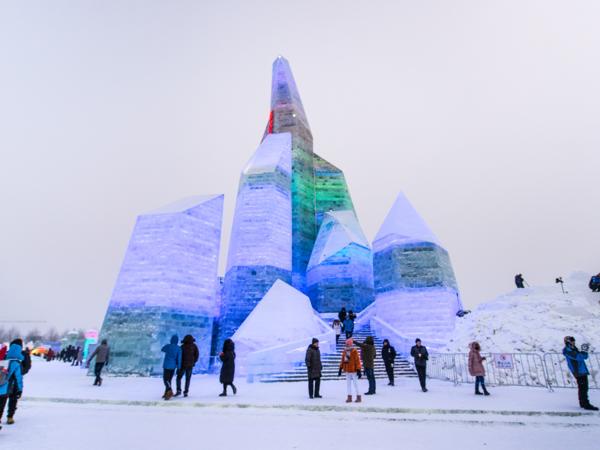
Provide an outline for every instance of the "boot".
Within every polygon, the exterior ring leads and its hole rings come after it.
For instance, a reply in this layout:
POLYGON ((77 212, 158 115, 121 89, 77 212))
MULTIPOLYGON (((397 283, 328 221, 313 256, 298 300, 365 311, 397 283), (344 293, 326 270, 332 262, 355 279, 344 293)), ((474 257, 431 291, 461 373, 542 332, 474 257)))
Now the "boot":
POLYGON ((165 394, 164 400, 170 400, 173 396, 173 391, 170 389, 168 389, 165 394))
POLYGON ((352 395, 348 395, 346 401, 346 403, 351 403, 352 401, 352 395))
POLYGON ((599 409, 599 408, 589 403, 586 405, 582 407, 586 410, 594 411, 598 411, 599 409))
POLYGON ((14 417, 7 417, 7 421, 6 423, 10 425, 14 424, 15 422, 13 418, 14 417))
POLYGON ((175 394, 173 395, 176 397, 181 395, 182 393, 182 391, 181 390, 177 390, 175 394))
POLYGON ((489 396, 490 394, 484 386, 483 391, 483 393, 485 396, 489 396))
POLYGON ((356 400, 355 402, 357 403, 361 403, 362 401, 361 396, 359 395, 357 395, 356 400))
POLYGON ((234 396, 235 395, 237 394, 237 389, 235 385, 231 384, 234 396))
POLYGON ((226 397, 227 395, 226 391, 223 391, 220 395, 219 393, 219 397, 226 397))
POLYGON ((475 395, 483 395, 482 391, 481 393, 478 389, 476 390, 475 391, 475 395))

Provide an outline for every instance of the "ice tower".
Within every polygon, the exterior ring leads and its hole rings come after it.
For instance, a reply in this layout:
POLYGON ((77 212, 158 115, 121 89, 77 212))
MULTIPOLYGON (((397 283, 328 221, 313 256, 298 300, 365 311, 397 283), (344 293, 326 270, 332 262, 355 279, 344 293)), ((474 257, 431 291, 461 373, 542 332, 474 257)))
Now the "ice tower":
POLYGON ((392 325, 403 335, 428 339, 430 343, 443 340, 454 328, 455 314, 462 307, 454 274, 447 251, 443 248, 436 237, 405 196, 401 193, 397 198, 373 242, 373 261, 376 298, 376 315, 392 325))
POLYGON ((360 311, 373 302, 373 264, 372 253, 368 241, 364 235, 354 212, 350 210, 332 211, 325 213, 315 244, 308 267, 307 276, 308 291, 313 307, 320 312, 338 312, 342 306, 354 311, 360 311))
POLYGON ((342 171, 313 153, 313 140, 301 99, 288 62, 282 56, 273 62, 270 114, 262 142, 242 173, 237 199, 226 272, 223 283, 221 312, 215 349, 219 348, 224 339, 231 337, 277 279, 281 279, 307 294, 306 273, 320 224, 325 213, 334 210, 353 210, 353 206, 342 171))
POLYGON ((193 335, 200 350, 200 359, 196 367, 197 371, 206 370, 208 366, 214 318, 218 313, 217 294, 218 282, 217 273, 223 204, 223 195, 189 198, 163 208, 138 217, 129 244, 109 305, 99 338, 108 340, 111 347, 111 357, 108 369, 111 373, 149 375, 162 373, 162 357, 161 348, 175 332, 181 338, 187 334, 193 335))
POLYGON ((235 209, 226 273, 224 278, 222 294, 221 313, 218 329, 218 338, 215 344, 217 351, 225 339, 231 337, 277 279, 291 283, 292 263, 292 194, 291 190, 292 170, 292 160, 291 156, 292 136, 290 132, 266 135, 264 139, 242 172, 235 209))

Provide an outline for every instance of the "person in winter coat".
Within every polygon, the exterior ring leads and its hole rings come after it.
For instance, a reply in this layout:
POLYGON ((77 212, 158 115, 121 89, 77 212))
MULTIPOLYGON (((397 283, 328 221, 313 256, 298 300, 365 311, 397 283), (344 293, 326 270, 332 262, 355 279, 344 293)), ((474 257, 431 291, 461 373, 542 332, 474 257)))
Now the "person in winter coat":
POLYGON ((233 384, 235 372, 235 360, 236 356, 235 351, 235 345, 232 339, 226 339, 223 344, 222 351, 219 356, 220 360, 222 361, 222 365, 220 373, 220 382, 223 386, 223 392, 218 396, 227 396, 227 386, 231 386, 234 396, 237 392, 237 387, 233 384))
POLYGON ((89 366, 93 358, 95 357, 96 361, 94 369, 95 378, 94 385, 101 386, 102 382, 101 374, 104 367, 109 362, 110 350, 106 339, 103 339, 100 346, 96 347, 94 351, 89 357, 85 366, 89 366))
POLYGON ((359 392, 357 379, 362 377, 360 358, 356 347, 354 347, 353 338, 348 338, 345 343, 345 347, 342 354, 338 375, 340 377, 343 371, 346 375, 347 389, 347 396, 346 403, 352 403, 352 386, 356 394, 356 403, 360 403, 362 400, 359 392))
POLYGON ((584 351, 580 351, 576 346, 574 337, 570 336, 566 336, 564 339, 565 346, 563 350, 563 355, 565 356, 569 369, 577 381, 579 402, 581 408, 588 410, 593 410, 597 412, 598 408, 590 403, 588 397, 588 378, 589 372, 586 365, 585 360, 588 359, 588 353, 584 343, 582 347, 584 351))
POLYGON ((389 381, 388 386, 394 386, 394 365, 397 354, 394 347, 390 345, 389 339, 384 339, 381 351, 381 354, 389 381))
POLYGON ((343 323, 343 326, 345 333, 347 339, 351 338, 353 334, 354 328, 354 321, 347 317, 343 323))
POLYGON ((356 341, 356 343, 361 350, 361 357, 362 363, 368 382, 369 386, 368 390, 364 395, 374 395, 376 392, 376 384, 374 368, 375 366, 374 361, 376 357, 376 348, 374 344, 374 340, 372 336, 368 336, 363 344, 356 341))
POLYGON ((173 396, 172 381, 175 371, 181 367, 181 348, 177 345, 179 340, 178 335, 173 335, 170 340, 170 343, 163 346, 161 350, 164 354, 163 367, 163 382, 165 387, 165 391, 162 398, 169 401, 173 396))
POLYGON ((310 399, 317 398, 322 398, 320 394, 320 385, 323 365, 322 365, 318 339, 313 337, 311 345, 308 346, 306 353, 305 359, 308 375, 308 390, 310 399))
POLYGON ((523 274, 517 274, 515 277, 515 283, 517 288, 522 288, 526 287, 524 285, 525 281, 522 275, 523 274))
POLYGON ((588 285, 590 289, 594 292, 600 292, 600 272, 599 274, 592 276, 588 285))
POLYGON ((181 346, 181 365, 177 372, 176 380, 177 388, 176 396, 181 395, 181 382, 184 375, 185 375, 185 384, 184 397, 188 397, 189 390, 193 369, 199 358, 199 350, 192 335, 186 335, 183 340, 181 346))
POLYGON ((428 358, 428 352, 426 347, 422 345, 421 341, 418 337, 415 341, 415 345, 411 349, 411 355, 414 359, 414 363, 418 376, 421 388, 423 392, 427 392, 428 390, 426 387, 426 366, 428 358))
POLYGON ((21 364, 23 360, 22 340, 16 339, 11 344, 5 356, 5 360, 0 368, 0 422, 2 418, 8 401, 7 424, 13 424, 18 401, 21 397, 23 390, 23 381, 21 369, 21 364))
POLYGON ((342 307, 338 314, 338 318, 341 324, 343 324, 347 317, 347 313, 345 307, 342 307))
POLYGON ((335 319, 332 324, 332 327, 335 333, 336 337, 336 344, 337 346, 341 333, 342 329, 342 325, 340 321, 336 319, 335 319))
POLYGON ((0 344, 0 361, 4 360, 6 354, 8 350, 8 348, 6 345, 2 344, 0 344))
POLYGON ((481 349, 478 342, 472 342, 469 346, 470 350, 468 356, 468 366, 469 374, 475 378, 475 395, 482 395, 482 394, 479 390, 479 385, 481 385, 483 391, 483 395, 488 396, 490 395, 485 386, 485 368, 482 362, 487 359, 479 354, 481 349))

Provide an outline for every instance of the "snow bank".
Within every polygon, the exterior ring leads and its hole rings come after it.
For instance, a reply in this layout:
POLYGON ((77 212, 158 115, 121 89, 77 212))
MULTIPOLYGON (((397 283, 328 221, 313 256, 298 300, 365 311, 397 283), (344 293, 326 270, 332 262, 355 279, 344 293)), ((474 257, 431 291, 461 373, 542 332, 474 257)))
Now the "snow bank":
POLYGON ((477 340, 481 344, 483 352, 561 352, 563 347, 563 336, 573 335, 579 344, 589 341, 592 349, 600 350, 600 294, 591 292, 587 285, 591 275, 581 272, 575 272, 563 283, 567 294, 563 294, 560 285, 540 286, 518 289, 479 305, 472 313, 457 321, 455 332, 446 349, 449 352, 468 352, 468 343, 477 340))

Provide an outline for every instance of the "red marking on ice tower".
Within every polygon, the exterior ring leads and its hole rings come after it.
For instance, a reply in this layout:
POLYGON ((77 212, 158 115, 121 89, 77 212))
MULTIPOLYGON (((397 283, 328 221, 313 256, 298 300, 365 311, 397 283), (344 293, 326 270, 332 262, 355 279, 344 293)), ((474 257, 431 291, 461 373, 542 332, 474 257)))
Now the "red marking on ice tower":
POLYGON ((274 121, 274 114, 273 110, 271 110, 269 116, 269 118, 267 130, 267 134, 271 134, 273 133, 274 121))

